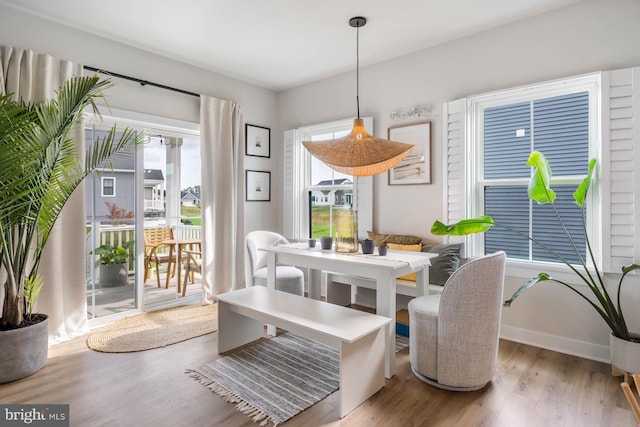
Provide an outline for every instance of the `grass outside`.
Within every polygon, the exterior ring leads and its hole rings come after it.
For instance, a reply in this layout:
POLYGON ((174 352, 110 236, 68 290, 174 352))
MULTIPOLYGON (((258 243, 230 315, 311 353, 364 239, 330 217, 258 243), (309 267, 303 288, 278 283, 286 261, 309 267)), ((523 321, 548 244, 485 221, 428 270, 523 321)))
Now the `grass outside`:
POLYGON ((312 238, 318 238, 324 236, 333 236, 335 229, 335 223, 333 227, 330 227, 331 221, 331 206, 314 206, 311 213, 312 217, 312 238))
POLYGON ((199 226, 201 225, 201 208, 198 206, 182 206, 181 204, 180 210, 181 222, 184 224, 199 226), (185 222, 189 220, 189 223, 185 222))

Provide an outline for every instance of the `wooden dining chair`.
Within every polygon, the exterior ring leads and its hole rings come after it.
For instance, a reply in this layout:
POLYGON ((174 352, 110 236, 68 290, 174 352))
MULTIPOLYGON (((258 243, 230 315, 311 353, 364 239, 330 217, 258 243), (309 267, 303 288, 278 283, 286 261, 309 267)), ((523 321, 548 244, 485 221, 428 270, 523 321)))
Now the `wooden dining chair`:
POLYGON ((170 246, 161 242, 174 239, 173 229, 169 227, 164 228, 152 228, 144 229, 145 261, 145 266, 144 283, 151 276, 152 264, 155 265, 158 287, 160 287, 160 283, 159 264, 167 264, 167 275, 165 288, 169 288, 169 282, 170 276, 174 278, 175 272, 176 256, 169 258, 170 246))
POLYGON ((197 273, 202 274, 201 266, 202 254, 201 250, 184 249, 184 253, 187 255, 187 259, 185 263, 185 278, 182 289, 182 296, 185 296, 188 282, 189 278, 191 279, 191 284, 195 283, 195 278, 194 274, 197 273))

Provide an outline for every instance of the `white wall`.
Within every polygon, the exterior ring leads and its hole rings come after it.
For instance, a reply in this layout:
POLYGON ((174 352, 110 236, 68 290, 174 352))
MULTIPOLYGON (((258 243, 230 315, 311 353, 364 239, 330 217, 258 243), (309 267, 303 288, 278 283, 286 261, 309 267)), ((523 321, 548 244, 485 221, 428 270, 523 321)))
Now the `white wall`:
MULTIPOLYGON (((70 60, 86 65, 194 92, 232 100, 238 103, 243 111, 245 122, 272 128, 276 127, 276 94, 272 91, 236 80, 176 61, 31 16, 0 4, 0 44, 24 48, 70 60)), ((113 78, 115 86, 106 92, 108 107, 199 123, 199 98, 119 79, 113 78)), ((259 228, 277 230, 280 225, 279 216, 282 204, 279 192, 272 190, 272 203, 248 203, 245 212, 246 232, 259 228)), ((245 157, 245 168, 251 169, 281 171, 278 154, 282 149, 272 146, 272 159, 245 157)), ((103 107, 102 112, 106 114, 109 110, 103 107)))
MULTIPOLYGON (((374 116, 376 136, 386 137, 388 127, 410 121, 390 121, 389 113, 399 108, 428 103, 433 104, 432 123, 432 185, 388 186, 386 173, 374 178, 374 228, 380 232, 416 234, 438 240, 428 232, 432 223, 443 216, 443 186, 442 103, 470 95, 595 71, 640 66, 640 50, 637 42, 640 38, 640 2, 633 0, 586 0, 563 9, 372 66, 360 69, 360 106, 362 116, 374 116)), ((558 286, 543 285, 516 301, 511 309, 504 310, 503 334, 521 340, 605 360, 608 354, 608 328, 585 303, 558 286)), ((281 130, 347 117, 355 116, 355 71, 279 93, 278 98, 281 130)), ((510 295, 524 280, 520 278, 508 278, 505 293, 510 295)), ((360 33, 360 49, 366 48, 367 32, 380 31, 372 25, 360 33)), ((636 330, 640 330, 640 319, 635 319, 636 330)), ((634 296, 637 302, 638 293, 636 285, 634 296)))
MULTIPOLYGON (((386 174, 374 178, 374 228, 379 231, 417 234, 439 240, 428 234, 434 220, 442 217, 442 103, 469 95, 588 72, 640 65, 640 0, 585 0, 567 8, 362 69, 360 75, 361 116, 374 116, 376 136, 385 137, 389 126, 407 122, 389 120, 390 111, 420 103, 432 103, 432 185, 388 186, 386 174), (398 219, 399 206, 403 215, 398 219)), ((271 159, 245 157, 245 168, 272 171, 272 203, 247 203, 245 222, 247 231, 260 228, 282 230, 282 199, 278 189, 282 188, 282 132, 286 129, 355 116, 355 73, 349 73, 276 94, 270 91, 175 61, 58 25, 0 6, 0 44, 22 47, 163 84, 236 101, 242 106, 246 123, 271 127, 271 159)), ((503 334, 600 359, 608 344, 607 330, 594 313, 566 291, 554 286, 543 286, 529 292, 503 314, 503 334)), ((108 102, 111 107, 195 122, 199 121, 199 103, 197 98, 114 79, 116 86, 108 92, 108 102)), ((361 49, 366 49, 367 31, 384 31, 372 23, 361 34, 361 49)), ((521 283, 522 279, 508 278, 505 294, 510 293, 521 283)), ((629 286, 628 294, 637 302, 639 286, 629 286)), ((634 319, 636 330, 640 329, 640 319, 634 319)))

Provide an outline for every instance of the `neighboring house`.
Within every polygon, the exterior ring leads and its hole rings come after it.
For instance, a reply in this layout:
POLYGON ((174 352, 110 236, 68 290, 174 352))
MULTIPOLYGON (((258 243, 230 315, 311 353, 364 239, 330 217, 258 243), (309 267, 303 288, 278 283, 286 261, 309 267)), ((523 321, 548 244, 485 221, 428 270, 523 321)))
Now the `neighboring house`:
POLYGON ((194 193, 190 191, 182 191, 181 200, 181 205, 184 206, 200 206, 200 194, 198 193, 194 193))
POLYGON ((144 216, 158 216, 165 211, 165 182, 162 170, 158 169, 144 169, 144 216))
MULTIPOLYGON (((107 164, 97 170, 95 174, 87 178, 85 188, 87 217, 97 220, 107 220, 109 213, 106 203, 113 204, 126 211, 135 212, 135 161, 134 152, 128 155, 116 157, 107 164)), ((158 216, 163 214, 165 209, 165 182, 162 170, 158 169, 144 169, 144 216, 158 216)), ((85 147, 91 147, 94 138, 103 138, 108 132, 97 128, 86 127, 85 132, 85 147)))
MULTIPOLYGON (((86 216, 95 220, 106 220, 109 213, 106 203, 115 204, 119 208, 129 211, 135 211, 135 157, 133 151, 129 155, 114 157, 111 161, 101 167, 91 176, 85 180, 86 203, 86 216)), ((103 139, 108 132, 99 128, 85 127, 85 145, 87 149, 92 146, 94 139, 103 139)))
MULTIPOLYGON (((348 189, 331 191, 333 190, 312 190, 311 199, 313 206, 350 206, 352 203, 352 195, 353 189, 348 189)), ((353 182, 347 178, 341 178, 343 179, 329 180, 322 180, 316 184, 317 187, 328 186, 350 185, 353 182)))

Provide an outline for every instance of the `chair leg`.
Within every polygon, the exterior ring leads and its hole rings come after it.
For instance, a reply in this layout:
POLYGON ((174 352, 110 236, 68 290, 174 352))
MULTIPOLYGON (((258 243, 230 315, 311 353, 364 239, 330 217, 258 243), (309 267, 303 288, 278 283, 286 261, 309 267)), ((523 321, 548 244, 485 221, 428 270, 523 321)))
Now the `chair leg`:
POLYGON ((155 266, 157 279, 157 287, 159 288, 161 287, 160 282, 159 268, 159 264, 156 260, 155 266))
POLYGON ((150 266, 147 260, 145 258, 145 266, 144 275, 144 279, 143 283, 145 283, 148 279, 150 270, 150 266))
POLYGON ((166 289, 170 288, 169 287, 170 278, 174 277, 175 271, 174 263, 170 260, 169 260, 167 264, 167 272, 165 288, 166 289), (172 269, 173 266, 173 271, 172 269))
POLYGON ((184 282, 182 283, 182 287, 181 294, 183 297, 185 296, 189 278, 192 275, 189 264, 188 262, 185 267, 184 276, 184 282))

